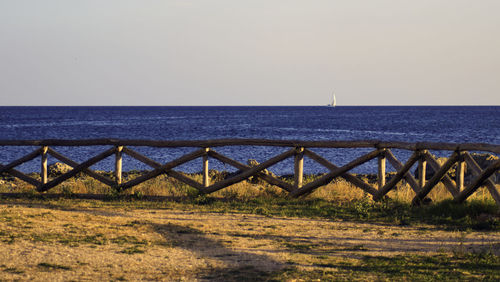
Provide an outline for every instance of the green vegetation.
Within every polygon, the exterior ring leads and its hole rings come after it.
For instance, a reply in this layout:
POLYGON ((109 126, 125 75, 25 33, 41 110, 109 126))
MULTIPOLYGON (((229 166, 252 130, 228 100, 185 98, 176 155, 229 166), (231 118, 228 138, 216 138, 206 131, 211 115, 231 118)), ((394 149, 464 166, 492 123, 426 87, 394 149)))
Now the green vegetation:
POLYGON ((40 268, 47 271, 58 270, 71 270, 71 267, 66 266, 57 264, 42 262, 43 263, 39 263, 38 266, 40 268))
MULTIPOLYGON (((165 260, 186 250, 202 266, 193 270, 184 268, 189 277, 227 281, 243 280, 247 281, 328 280, 338 281, 363 280, 429 280, 500 280, 499 242, 495 239, 500 228, 499 209, 491 198, 485 197, 485 189, 463 204, 456 204, 448 197, 441 197, 438 190, 432 195, 433 201, 418 208, 411 205, 412 191, 401 187, 386 199, 375 203, 365 192, 341 182, 335 182, 306 197, 298 199, 288 198, 280 189, 264 184, 240 183, 210 195, 199 194, 195 189, 161 177, 129 191, 117 192, 86 178, 57 187, 49 193, 40 194, 23 186, 11 188, 0 186, 0 202, 5 208, 0 211, 0 245, 13 248, 27 242, 55 248, 61 247, 79 250, 109 251, 108 255, 128 259, 139 259, 143 256, 160 257, 165 260), (434 232, 443 233, 440 238, 454 237, 455 247, 444 249, 439 245, 428 254, 417 251, 404 251, 387 254, 375 251, 380 242, 407 241, 419 236, 425 237, 434 232), (262 259, 281 264, 279 270, 264 270, 257 265, 262 259), (297 232, 315 227, 315 232, 300 234, 290 231, 290 226, 300 221, 307 221, 297 232), (494 241, 486 241, 473 250, 466 245, 481 236, 488 236, 494 241), (284 253, 282 262, 253 252, 284 253), (343 240, 343 234, 354 230, 361 234, 356 241, 343 240), (237 222, 218 225, 217 219, 225 217, 237 218, 237 222), (199 221, 198 214, 206 218, 211 217, 210 221, 199 221), (203 264, 209 260, 223 263, 203 264), (197 214, 190 219, 186 214, 197 214), (320 236, 318 232, 328 232, 320 236), (181 213, 185 218, 179 219, 181 213)), ((55 270, 61 275, 84 270, 83 263, 44 258, 31 265, 6 261, 0 267, 0 277, 18 278, 35 272, 47 274, 55 270)), ((122 280, 131 279, 130 273, 126 274, 113 270, 113 279, 122 280)), ((150 276, 150 280, 159 279, 163 276, 150 276)), ((84 268, 90 268, 88 259, 84 268)))
POLYGON ((497 281, 500 277, 500 258, 490 253, 470 253, 466 254, 456 254, 451 256, 443 254, 434 256, 413 255, 405 256, 386 257, 380 256, 365 256, 359 261, 352 262, 335 260, 331 262, 322 261, 313 265, 323 268, 318 270, 308 271, 300 270, 296 267, 290 267, 283 271, 272 275, 268 280, 280 281, 299 278, 308 281, 312 281, 316 279, 323 281, 328 280, 339 281, 366 280, 366 279, 386 281, 402 280, 409 281, 468 281, 472 280, 497 281))
MULTIPOLYGON (((388 199, 380 202, 374 202, 368 197, 352 200, 326 200, 314 198, 298 199, 292 199, 277 197, 267 197, 263 196, 249 199, 227 199, 204 195, 176 198, 151 198, 145 197, 138 199, 132 195, 124 195, 104 196, 101 200, 79 199, 77 195, 60 195, 55 198, 44 195, 25 194, 14 197, 4 197, 1 201, 8 202, 29 201, 33 204, 40 203, 47 204, 55 208, 62 208, 76 204, 87 205, 98 207, 137 208, 148 209, 152 208, 163 209, 173 209, 225 213, 236 213, 255 214, 267 216, 280 216, 337 219, 351 221, 386 223, 388 224, 409 225, 428 224, 437 226, 441 229, 452 230, 469 230, 500 231, 500 221, 498 208, 493 201, 470 200, 462 204, 457 204, 450 200, 446 200, 418 207, 414 207, 407 203, 388 199)), ((9 216, 3 220, 10 220, 9 216)))

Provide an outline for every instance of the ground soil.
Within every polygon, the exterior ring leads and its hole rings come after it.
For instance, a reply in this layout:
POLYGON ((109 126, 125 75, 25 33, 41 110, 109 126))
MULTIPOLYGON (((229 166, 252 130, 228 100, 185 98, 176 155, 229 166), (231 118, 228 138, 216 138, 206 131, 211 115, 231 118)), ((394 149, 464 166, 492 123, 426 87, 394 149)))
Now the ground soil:
POLYGON ((163 209, 136 209, 82 206, 74 207, 61 207, 16 203, 0 204, 0 280, 33 280, 37 281, 76 280, 228 280, 232 277, 256 277, 265 278, 268 273, 276 273, 290 266, 307 271, 319 268, 336 269, 318 261, 348 261, 353 262, 367 255, 392 257, 398 255, 422 254, 431 256, 437 254, 488 250, 500 255, 500 234, 496 232, 445 231, 432 226, 402 226, 303 218, 270 217, 255 215, 210 213, 163 209))

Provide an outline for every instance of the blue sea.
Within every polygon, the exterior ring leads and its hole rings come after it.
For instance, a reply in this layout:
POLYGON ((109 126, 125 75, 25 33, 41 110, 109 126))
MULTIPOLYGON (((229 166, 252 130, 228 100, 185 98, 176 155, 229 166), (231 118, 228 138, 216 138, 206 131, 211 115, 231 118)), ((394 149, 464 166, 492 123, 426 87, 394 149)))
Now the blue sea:
MULTIPOLYGON (((248 138, 314 140, 357 140, 376 139, 386 141, 404 141, 411 142, 430 141, 435 142, 480 143, 500 144, 500 106, 381 106, 373 107, 341 106, 333 108, 324 106, 298 107, 263 107, 247 106, 237 107, 216 106, 212 107, 0 107, 0 139, 20 140, 117 138, 122 139, 179 140, 199 140, 225 138, 248 138)), ((288 149, 272 147, 223 147, 214 149, 244 163, 249 159, 263 161, 288 149)), ((138 151, 160 162, 167 162, 195 148, 161 148, 133 147, 138 151)), ((342 165, 370 150, 338 149, 313 149, 337 165, 342 165)), ((99 147, 57 147, 56 150, 77 161, 81 162, 107 148, 99 147)), ((0 163, 5 164, 32 151, 34 147, 5 147, 0 147, 0 163)), ((290 174, 293 170, 293 159, 274 165, 270 170, 278 174, 290 174)), ((306 158, 305 173, 322 173, 328 170, 306 158)), ((201 171, 201 160, 196 160, 181 166, 179 170, 187 172, 201 171)), ((131 158, 124 158, 124 170, 139 169, 149 168, 131 158)), ((91 167, 100 170, 112 170, 114 161, 111 157, 91 167)), ((17 168, 22 171, 39 171, 39 158, 17 168)), ((376 160, 356 169, 357 173, 376 172, 376 160)), ((214 160, 210 164, 213 169, 233 171, 235 170, 214 160)), ((396 154, 403 162, 409 155, 408 151, 396 150, 396 154)), ((449 152, 433 152, 439 155, 445 155, 449 152)), ((57 161, 49 156, 49 164, 57 161)))

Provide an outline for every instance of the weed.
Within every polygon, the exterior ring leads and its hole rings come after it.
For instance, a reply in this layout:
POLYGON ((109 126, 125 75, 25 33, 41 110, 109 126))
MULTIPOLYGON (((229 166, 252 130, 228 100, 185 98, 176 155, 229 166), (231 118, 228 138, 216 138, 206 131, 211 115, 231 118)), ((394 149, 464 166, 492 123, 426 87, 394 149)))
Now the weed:
POLYGON ((145 251, 137 246, 133 246, 126 248, 121 251, 121 253, 130 254, 128 255, 139 253, 144 253, 145 251))
POLYGON ((357 244, 359 245, 354 245, 351 247, 344 248, 343 250, 358 251, 368 250, 367 249, 363 244, 357 244))
POLYGON ((144 196, 143 192, 139 191, 134 191, 133 196, 136 199, 140 200, 144 198, 144 196))
POLYGON ((97 245, 104 245, 108 243, 108 239, 102 234, 100 233, 98 233, 94 235, 88 235, 84 237, 81 241, 87 243, 97 245))
POLYGON ((318 247, 318 244, 299 243, 288 242, 284 242, 283 245, 284 247, 295 250, 299 252, 309 251, 316 247, 318 247))
POLYGON ((148 242, 145 240, 140 240, 133 236, 125 235, 121 235, 123 236, 120 236, 110 239, 110 242, 120 245, 128 244, 143 245, 148 245, 148 242))
POLYGON ((269 211, 269 210, 264 207, 256 207, 253 212, 255 214, 262 215, 267 217, 271 217, 272 215, 269 211))
POLYGON ((10 268, 6 268, 2 271, 14 274, 22 274, 26 271, 17 268, 15 267, 8 267, 10 268))
POLYGON ((57 264, 42 262, 37 265, 38 267, 43 269, 47 271, 54 270, 71 270, 71 267, 57 264))

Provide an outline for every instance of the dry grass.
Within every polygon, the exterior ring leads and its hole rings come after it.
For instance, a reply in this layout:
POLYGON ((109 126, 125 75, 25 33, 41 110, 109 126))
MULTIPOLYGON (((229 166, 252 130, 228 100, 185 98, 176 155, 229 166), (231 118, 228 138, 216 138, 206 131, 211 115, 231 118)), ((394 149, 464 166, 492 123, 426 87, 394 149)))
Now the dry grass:
MULTIPOLYGON (((248 280, 294 280, 298 278, 310 279, 345 280, 358 279, 367 280, 391 278, 391 272, 384 273, 384 266, 377 270, 370 270, 374 262, 399 261, 403 258, 414 258, 417 262, 425 258, 451 262, 439 268, 430 265, 429 278, 446 271, 445 275, 462 279, 500 278, 498 271, 483 273, 485 266, 462 259, 461 254, 468 253, 487 254, 500 252, 500 235, 496 232, 444 231, 426 225, 408 227, 305 218, 272 217, 246 214, 223 214, 206 212, 159 209, 140 209, 79 200, 63 201, 29 202, 24 199, 0 204, 0 247, 2 251, 0 258, 0 280, 66 281, 71 280, 160 280, 177 281, 212 280, 225 281, 248 280), (471 263, 472 271, 463 266, 462 263, 471 263)), ((412 269, 411 262, 409 266, 401 266, 402 271, 410 269, 416 273, 428 273, 420 266, 412 269)), ((498 261, 494 259, 488 267, 498 268, 498 261)))
MULTIPOLYGON (((154 196, 181 197, 189 197, 197 195, 197 190, 165 175, 160 176, 149 180, 123 192, 120 194, 127 195, 154 196)), ((270 185, 261 181, 254 183, 243 181, 211 194, 215 197, 246 199, 258 197, 286 197, 287 192, 278 187, 270 185)), ((369 196, 364 191, 341 178, 336 178, 329 184, 319 188, 309 195, 308 198, 341 201, 348 201, 365 199, 369 196)), ((82 176, 70 179, 50 190, 51 193, 74 194, 112 194, 116 193, 113 189, 88 176, 82 176)), ((31 185, 25 183, 18 179, 0 182, 0 193, 36 193, 31 185)), ((403 203, 411 203, 415 193, 407 183, 400 184, 387 194, 390 198, 403 203)), ((452 199, 452 196, 441 182, 426 196, 435 202, 452 199)), ((493 200, 486 187, 481 187, 468 199, 488 202, 493 200)), ((196 181, 202 182, 201 175, 197 174, 187 175, 196 181)), ((318 176, 305 176, 304 184, 312 181, 318 176)), ((212 172, 212 181, 220 180, 221 176, 214 172, 212 172)), ((127 181, 139 176, 139 174, 132 174, 123 178, 127 181)), ((371 184, 376 187, 376 183, 371 184)), ((37 177, 34 173, 32 176, 37 177)))
MULTIPOLYGON (((496 215, 466 215, 457 219, 447 219, 443 222, 458 222, 458 229, 441 226, 441 217, 428 222, 415 220, 411 210, 400 205, 383 207, 387 203, 373 203, 366 193, 341 179, 336 180, 312 193, 303 201, 273 201, 287 196, 281 189, 262 183, 241 182, 211 195, 236 200, 225 203, 197 204, 199 197, 195 189, 165 176, 160 176, 121 193, 137 199, 150 195, 194 199, 188 203, 125 201, 120 197, 110 197, 113 201, 85 200, 73 197, 57 199, 30 197, 37 194, 32 187, 18 180, 4 182, 0 187, 0 193, 19 192, 29 196, 18 198, 0 198, 0 280, 183 280, 187 281, 200 280, 234 281, 239 280, 353 280, 440 280, 500 279, 500 235, 494 227, 488 232, 473 231, 468 227, 478 223, 496 227, 496 215), (387 217, 394 213, 395 221, 376 220, 376 216, 387 217), (272 199, 267 202, 252 201, 252 199, 272 199)), ((70 196, 76 194, 101 194, 116 196, 116 191, 89 177, 79 177, 65 182, 49 191, 70 196)), ((415 193, 407 186, 403 185, 390 192, 388 196, 402 203, 410 203, 415 193)), ((429 195, 435 202, 450 198, 449 193, 440 184, 429 195)), ((482 188, 471 197, 482 202, 493 202, 487 191, 482 188)), ((200 182, 201 175, 189 175, 200 182)), ((306 177, 305 182, 313 181, 315 177, 306 177)), ((128 179, 139 176, 131 174, 128 179)))

